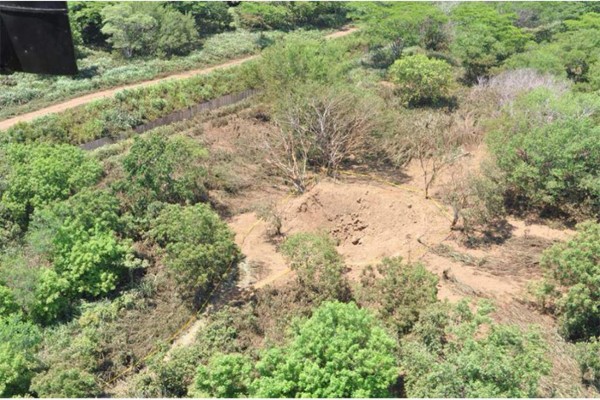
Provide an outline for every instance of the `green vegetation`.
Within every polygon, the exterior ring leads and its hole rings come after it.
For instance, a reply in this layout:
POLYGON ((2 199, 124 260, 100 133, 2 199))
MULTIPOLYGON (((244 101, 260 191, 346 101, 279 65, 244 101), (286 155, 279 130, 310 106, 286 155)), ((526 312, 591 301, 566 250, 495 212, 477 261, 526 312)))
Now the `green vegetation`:
POLYGON ((29 322, 25 321, 18 315, 0 316, 0 395, 3 397, 10 397, 19 395, 27 392, 28 387, 38 365, 38 361, 36 357, 36 352, 40 344, 41 338, 39 329, 34 325, 29 322))
POLYGON ((82 151, 74 147, 63 145, 30 145, 14 144, 1 149, 3 161, 6 165, 2 167, 7 173, 2 179, 2 188, 0 206, 1 213, 0 218, 3 222, 2 237, 14 237, 22 230, 26 229, 30 216, 36 209, 53 202, 66 199, 80 190, 97 182, 102 172, 100 164, 95 160, 90 158, 82 151))
POLYGON ((430 59, 423 55, 419 54, 412 56, 408 56, 394 62, 388 71, 391 81, 397 85, 397 89, 402 100, 409 104, 435 103, 449 96, 453 85, 452 67, 443 60, 430 59))
POLYGON ((397 370, 394 353, 396 344, 368 311, 359 309, 356 305, 332 302, 321 305, 309 319, 298 324, 288 345, 269 349, 262 354, 260 360, 255 366, 258 377, 252 382, 252 365, 248 359, 238 355, 222 355, 212 359, 209 365, 198 367, 195 385, 198 394, 237 397, 248 395, 259 397, 385 397, 389 386, 396 380, 397 370))
POLYGON ((488 304, 481 303, 474 314, 464 302, 449 312, 435 306, 430 308, 414 328, 414 337, 406 341, 401 351, 401 364, 406 376, 405 387, 408 397, 538 397, 539 378, 549 372, 549 364, 545 358, 545 350, 540 334, 534 331, 522 332, 516 327, 495 324, 489 316, 491 310, 488 304))
POLYGON ((291 269, 297 272, 297 279, 299 284, 306 292, 308 296, 313 297, 317 300, 334 299, 343 300, 348 298, 348 285, 343 275, 344 267, 343 260, 336 250, 335 245, 331 238, 326 235, 318 234, 298 233, 287 238, 281 248, 282 253, 288 258, 291 269))
POLYGON ((507 112, 502 121, 502 126, 488 136, 490 148, 496 157, 498 167, 506 173, 506 191, 516 208, 522 205, 550 214, 564 213, 574 215, 592 216, 600 213, 600 186, 598 180, 600 161, 600 131, 595 123, 600 105, 597 96, 575 93, 555 94, 545 89, 538 89, 520 98, 507 112), (550 113, 554 118, 546 118, 550 113))
POLYGON ((374 268, 370 266, 364 270, 361 279, 361 290, 359 298, 361 304, 377 311, 377 316, 388 324, 390 328, 400 336, 409 333, 419 318, 423 310, 437 301, 437 288, 438 280, 436 276, 427 271, 423 265, 417 264, 407 264, 400 258, 390 258, 384 260, 374 268))
POLYGON ((164 262, 176 274, 176 278, 185 293, 193 293, 197 291, 205 292, 226 275, 227 271, 240 259, 239 251, 233 240, 233 234, 229 229, 208 206, 201 204, 193 206, 170 205, 165 207, 152 222, 148 236, 160 246, 165 252, 164 262))
POLYGON ((547 250, 542 261, 546 272, 546 277, 542 288, 541 299, 546 306, 554 310, 559 319, 561 330, 565 337, 576 340, 586 339, 600 335, 600 299, 598 299, 598 282, 597 278, 600 274, 600 224, 590 221, 579 226, 577 236, 565 243, 559 243, 547 250))

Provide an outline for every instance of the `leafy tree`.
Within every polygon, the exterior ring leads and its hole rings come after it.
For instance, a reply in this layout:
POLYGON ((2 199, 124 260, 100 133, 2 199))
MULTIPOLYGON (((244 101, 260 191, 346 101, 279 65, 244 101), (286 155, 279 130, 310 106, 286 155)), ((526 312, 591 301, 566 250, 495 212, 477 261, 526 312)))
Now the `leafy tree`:
POLYGON ((360 309, 353 303, 330 302, 324 304, 314 311, 313 316, 296 327, 290 344, 284 347, 270 349, 265 352, 256 366, 259 376, 255 383, 255 392, 251 394, 258 397, 319 397, 323 398, 358 397, 385 397, 389 395, 388 387, 396 380, 398 373, 395 354, 396 344, 368 311, 360 309))
POLYGON ((229 11, 228 3, 219 1, 215 2, 204 2, 200 1, 196 2, 183 1, 169 2, 168 4, 184 14, 189 14, 194 18, 196 28, 199 34, 203 36, 218 33, 232 29, 231 25, 233 21, 232 15, 229 11))
POLYGON ((460 58, 465 69, 465 79, 472 82, 481 76, 486 76, 490 68, 498 65, 512 54, 517 52, 522 51, 530 36, 514 25, 517 15, 510 13, 501 14, 493 5, 485 3, 462 3, 452 9, 451 19, 456 25, 456 37, 450 48, 454 54, 460 58))
POLYGON ((95 183, 102 173, 102 168, 99 162, 87 156, 82 150, 70 145, 48 145, 44 144, 34 145, 12 144, 7 146, 3 152, 8 168, 7 175, 0 182, 1 191, 0 210, 4 209, 4 213, 8 220, 16 223, 23 228, 27 226, 31 213, 37 208, 58 200, 64 200, 78 191, 95 183))
POLYGON ((126 196, 124 203, 127 209, 131 210, 135 216, 145 214, 148 205, 154 202, 181 203, 194 203, 206 198, 205 178, 206 174, 205 170, 199 163, 208 155, 205 149, 190 139, 181 137, 169 138, 156 134, 151 134, 145 138, 137 138, 128 153, 123 160, 123 166, 126 174, 126 178, 116 184, 116 189, 124 192, 126 196))
POLYGON ((440 100, 449 96, 453 83, 452 67, 443 60, 431 59, 426 56, 421 54, 408 56, 396 61, 389 69, 390 80, 397 85, 397 89, 402 99, 409 104, 435 103, 440 100))
POLYGON ((121 224, 118 213, 118 200, 107 191, 93 190, 84 190, 63 202, 59 202, 38 211, 34 215, 27 239, 31 248, 50 261, 53 268, 42 273, 36 292, 38 302, 35 313, 39 319, 49 322, 67 314, 69 306, 72 302, 81 298, 93 298, 107 294, 115 289, 127 268, 136 265, 131 263, 131 252, 129 242, 118 239, 117 234, 121 224))
POLYGON ((401 353, 401 364, 404 374, 405 391, 409 397, 538 397, 538 384, 540 377, 548 373, 550 365, 545 357, 545 347, 537 331, 521 332, 518 327, 495 324, 488 315, 493 309, 486 304, 480 304, 476 313, 471 312, 465 301, 449 312, 438 305, 432 306, 416 325, 412 337, 403 343, 401 353))
POLYGON ((291 269, 296 271, 299 284, 309 295, 317 300, 333 299, 347 300, 350 296, 348 283, 343 274, 345 267, 342 258, 336 250, 332 239, 324 234, 298 233, 288 237, 281 247, 281 251, 289 260, 291 269))
POLYGON ((506 174, 506 194, 513 206, 517 208, 522 207, 533 208, 550 215, 595 216, 600 210, 600 183, 597 178, 599 173, 600 159, 600 129, 594 121, 594 115, 598 114, 600 105, 597 96, 567 93, 562 96, 542 89, 537 89, 523 96, 512 106, 507 108, 505 114, 500 121, 499 127, 488 136, 488 144, 496 159, 498 167, 506 174))
POLYGON ((69 16, 74 25, 81 36, 83 42, 86 46, 103 47, 107 46, 107 36, 103 34, 101 30, 102 26, 102 10, 107 6, 112 4, 108 2, 96 2, 74 1, 68 3, 69 11, 69 16))
POLYGON ((449 31, 447 27, 448 19, 440 7, 432 3, 414 2, 372 2, 358 2, 349 4, 351 8, 350 14, 354 20, 365 26, 361 29, 368 38, 371 45, 383 45, 397 41, 403 47, 419 46, 429 50, 444 50, 449 44, 449 31))
POLYGON ((13 314, 17 313, 20 309, 16 301, 12 290, 0 281, 0 318, 13 314))
POLYGON ((26 395, 28 391, 31 379, 38 365, 38 361, 36 358, 36 352, 41 340, 40 330, 30 322, 23 321, 20 315, 14 314, 13 315, 0 317, 0 396, 4 397, 19 396, 26 395))
POLYGON ((157 44, 157 54, 162 56, 183 55, 192 50, 198 35, 196 31, 194 20, 191 15, 181 14, 180 12, 166 8, 162 12, 159 20, 160 28, 158 32, 157 44))
POLYGON ((370 266, 364 270, 361 278, 360 303, 376 311, 378 316, 385 324, 389 326, 400 336, 407 334, 418 320, 421 313, 430 305, 437 302, 437 288, 438 278, 430 272, 421 264, 407 264, 399 257, 397 258, 386 258, 374 268, 370 266))
POLYGON ((191 206, 166 205, 152 222, 148 236, 165 251, 164 263, 175 273, 176 278, 187 295, 199 291, 206 291, 219 280, 223 278, 229 268, 239 260, 240 252, 233 239, 233 235, 230 229, 208 205, 202 204, 191 206))
POLYGON ((62 368, 54 368, 44 373, 36 375, 32 380, 31 389, 38 396, 42 398, 74 398, 97 397, 102 393, 99 385, 93 375, 77 368, 72 368, 64 367, 62 368))
POLYGON ((153 55, 167 55, 185 53, 190 50, 193 43, 197 36, 193 16, 182 14, 174 9, 164 7, 159 3, 140 3, 130 2, 128 3, 118 3, 102 9, 103 26, 101 32, 109 37, 108 41, 114 49, 120 50, 125 58, 130 58, 136 55, 142 56, 153 55))
POLYGON ((347 21, 346 14, 347 7, 344 3, 334 2, 276 2, 270 3, 244 2, 233 9, 236 16, 237 25, 242 28, 252 30, 289 30, 301 27, 327 28, 340 26, 347 21))
POLYGON ((254 366, 249 358, 240 354, 220 354, 213 357, 206 366, 202 364, 198 366, 194 383, 194 397, 206 397, 229 398, 244 397, 249 392, 253 379, 253 372, 254 366))
POLYGON ((259 71, 261 79, 269 94, 277 97, 284 93, 291 91, 301 83, 317 82, 323 84, 330 84, 339 81, 350 68, 350 64, 346 60, 345 54, 347 50, 344 46, 334 41, 307 39, 292 35, 288 39, 269 48, 264 52, 259 71))
POLYGON ((567 338, 575 340, 586 339, 600 335, 600 287, 598 281, 600 274, 600 224, 590 221, 579 225, 577 235, 565 243, 558 243, 545 251, 542 260, 542 265, 545 271, 544 287, 541 294, 546 306, 554 308, 563 334, 567 338))
POLYGON ((564 20, 564 29, 553 36, 552 40, 528 46, 524 53, 514 55, 505 61, 504 68, 520 68, 524 67, 533 68, 542 72, 549 72, 572 80, 577 83, 579 88, 587 90, 595 90, 600 88, 596 79, 597 74, 593 74, 600 66, 600 59, 599 55, 600 43, 598 37, 600 33, 600 13, 588 13, 575 20, 564 20))

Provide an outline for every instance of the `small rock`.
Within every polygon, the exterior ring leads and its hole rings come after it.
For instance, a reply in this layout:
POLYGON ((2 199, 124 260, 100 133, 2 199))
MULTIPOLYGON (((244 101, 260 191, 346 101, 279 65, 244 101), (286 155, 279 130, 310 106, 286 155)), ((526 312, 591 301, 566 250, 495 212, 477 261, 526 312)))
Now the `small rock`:
POLYGON ((355 238, 352 240, 352 244, 355 245, 356 245, 360 244, 361 240, 361 238, 355 238))

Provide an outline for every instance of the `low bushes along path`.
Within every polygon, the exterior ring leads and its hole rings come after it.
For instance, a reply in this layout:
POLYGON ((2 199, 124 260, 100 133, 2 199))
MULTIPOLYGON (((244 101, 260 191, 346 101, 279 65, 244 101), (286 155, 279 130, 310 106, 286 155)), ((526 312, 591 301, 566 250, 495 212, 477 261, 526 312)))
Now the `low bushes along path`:
MULTIPOLYGON (((38 110, 13 117, 0 122, 0 130, 5 130, 20 122, 27 122, 51 113, 57 113, 101 99, 111 97, 121 90, 139 88, 152 85, 172 79, 182 79, 189 78, 196 75, 202 75, 207 74, 215 70, 235 66, 257 58, 259 54, 229 61, 225 63, 210 67, 172 74, 162 78, 158 78, 134 84, 120 86, 105 90, 95 92, 50 106, 38 110)), ((341 37, 355 32, 358 28, 347 28, 349 29, 340 30, 326 36, 326 38, 331 39, 341 37)))

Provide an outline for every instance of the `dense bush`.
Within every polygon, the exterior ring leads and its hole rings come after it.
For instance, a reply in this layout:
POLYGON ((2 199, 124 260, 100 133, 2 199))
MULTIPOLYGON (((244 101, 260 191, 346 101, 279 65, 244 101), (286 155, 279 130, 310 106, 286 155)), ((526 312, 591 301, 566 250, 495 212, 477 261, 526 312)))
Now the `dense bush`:
POLYGON ((36 357, 36 352, 39 346, 41 339, 40 331, 37 327, 29 322, 23 321, 19 315, 14 314, 10 316, 0 317, 0 396, 4 397, 21 396, 28 394, 30 382, 35 370, 39 367, 39 362, 36 357))
POLYGON ((17 303, 13 293, 10 288, 1 282, 0 283, 0 318, 6 317, 6 316, 17 313, 19 310, 19 306, 17 303))
POLYGON ((324 234, 298 233, 288 237, 281 247, 281 251, 288 259, 292 270, 296 271, 298 282, 310 296, 320 300, 347 300, 349 296, 349 286, 343 274, 345 267, 342 258, 335 248, 335 244, 331 238, 324 234))
POLYGON ((577 235, 567 242, 557 244, 547 250, 542 259, 542 265, 545 271, 544 284, 540 293, 541 299, 546 307, 553 309, 558 318, 562 334, 569 339, 577 340, 600 336, 600 288, 598 281, 600 274, 600 224, 591 221, 579 225, 577 235))
POLYGON ((46 373, 37 375, 32 382, 31 389, 38 396, 42 398, 63 398, 65 397, 72 398, 98 397, 102 393, 94 375, 76 368, 55 368, 46 373))
POLYGON ((268 93, 276 97, 293 90, 300 83, 318 82, 324 84, 330 84, 341 80, 350 67, 346 57, 347 47, 338 42, 321 39, 308 39, 301 36, 293 35, 283 42, 276 44, 264 52, 259 71, 262 83, 268 93))
POLYGON ((310 318, 295 325, 290 343, 282 347, 270 348, 262 353, 260 361, 253 366, 247 357, 235 354, 215 356, 206 366, 202 365, 198 367, 194 388, 197 395, 240 397, 250 396, 261 397, 385 397, 389 395, 388 387, 396 380, 398 374, 395 355, 396 344, 368 311, 359 309, 354 303, 327 302, 316 309, 310 318))
POLYGON ((496 158, 497 164, 506 175, 507 182, 506 193, 513 207, 536 209, 551 215, 567 214, 574 217, 599 215, 600 209, 600 184, 598 180, 600 161, 600 130, 595 121, 600 105, 597 96, 578 95, 568 93, 562 96, 539 88, 524 96, 507 110, 504 117, 500 120, 501 126, 488 136, 489 147, 496 158))
POLYGON ((199 2, 176 1, 167 3, 182 13, 191 15, 194 19, 196 28, 199 34, 203 36, 223 32, 232 29, 233 18, 229 10, 229 5, 225 2, 199 2))
POLYGON ((349 3, 351 17, 360 24, 364 35, 368 37, 371 44, 377 46, 397 42, 403 47, 419 46, 425 49, 434 50, 443 50, 448 46, 450 38, 447 24, 449 20, 440 7, 432 3, 416 2, 357 2, 349 3))
POLYGON ((10 229, 9 224, 14 223, 23 229, 27 227, 31 213, 38 208, 58 200, 64 200, 78 191, 95 183, 99 178, 102 172, 102 167, 97 161, 89 157, 81 150, 75 147, 67 145, 31 145, 13 144, 0 149, 7 171, 6 175, 0 179, 0 220, 5 221, 3 229, 10 229))
POLYGON ((389 69, 388 73, 391 81, 397 85, 397 89, 401 97, 406 103, 415 105, 429 103, 435 103, 449 96, 453 85, 453 78, 452 67, 443 60, 432 59, 420 54, 412 56, 408 56, 396 61, 389 69))
POLYGON ((121 51, 124 57, 155 55, 168 56, 175 54, 184 54, 190 51, 197 39, 197 34, 193 17, 188 14, 183 14, 170 7, 164 7, 161 3, 155 2, 151 3, 119 3, 105 7, 101 10, 103 25, 101 32, 108 36, 107 40, 113 48, 121 51))
POLYGON ((539 378, 548 373, 550 365, 545 358, 545 347, 539 334, 535 331, 521 332, 518 327, 495 324, 488 315, 492 308, 480 303, 476 314, 469 310, 467 303, 463 302, 450 312, 439 304, 429 308, 415 327, 413 336, 403 343, 401 351, 401 364, 404 375, 405 390, 408 397, 538 397, 539 378))
POLYGON ((243 2, 233 9, 236 16, 237 25, 242 28, 252 30, 268 30, 272 29, 283 30, 290 30, 299 27, 328 28, 340 26, 347 22, 346 13, 347 7, 345 3, 333 2, 278 2, 270 3, 248 2, 243 2))
POLYGON ((123 179, 115 183, 115 188, 124 194, 122 205, 126 210, 130 210, 136 216, 143 215, 150 204, 154 202, 177 203, 181 204, 194 203, 206 199, 207 193, 205 186, 206 172, 202 164, 207 155, 206 150, 196 142, 186 137, 174 137, 168 138, 159 134, 151 134, 143 138, 136 138, 128 154, 124 157, 122 162, 125 175, 123 179))
POLYGON ((151 223, 152 228, 148 233, 149 237, 165 251, 164 264, 172 270, 181 286, 185 295, 192 295, 198 292, 205 292, 225 276, 228 271, 240 258, 240 252, 233 239, 233 234, 229 228, 209 206, 204 204, 191 206, 167 205, 151 223))
POLYGON ((568 78, 577 83, 579 88, 591 90, 596 90, 600 88, 596 72, 600 65, 600 59, 598 55, 600 51, 600 14, 596 13, 583 14, 578 20, 568 20, 564 21, 565 30, 555 34, 550 41, 528 46, 525 53, 514 55, 505 62, 506 67, 515 68, 530 67, 542 72, 549 72, 559 76, 568 78))
POLYGON ((460 59, 465 70, 465 77, 467 81, 475 81, 478 77, 487 75, 490 68, 495 67, 511 55, 522 50, 529 39, 529 35, 514 25, 517 16, 512 13, 500 13, 493 5, 485 3, 462 3, 452 9, 451 18, 456 25, 456 36, 451 46, 452 52, 460 59))
POLYGON ((245 397, 244 394, 250 393, 250 387, 253 381, 253 371, 254 367, 251 360, 247 357, 239 354, 219 354, 211 359, 206 366, 201 364, 197 370, 194 385, 194 397, 207 397, 228 398, 245 397))
POLYGON ((385 259, 374 268, 370 266, 364 270, 361 277, 360 300, 361 305, 375 310, 378 318, 400 336, 409 333, 423 311, 430 305, 437 301, 437 288, 438 280, 436 276, 429 272, 420 264, 407 264, 400 258, 385 259))
POLYGON ((395 382, 398 372, 394 353, 396 345, 394 341, 367 310, 360 310, 354 303, 346 304, 335 302, 324 304, 315 311, 310 319, 298 326, 289 345, 279 348, 272 348, 265 352, 256 367, 259 375, 256 384, 256 397, 385 397, 389 395, 388 387, 395 382))
POLYGON ((582 380, 587 383, 596 386, 596 388, 600 388, 600 342, 597 337, 592 337, 588 340, 590 341, 577 343, 577 348, 576 355, 580 368, 582 376, 582 380))

